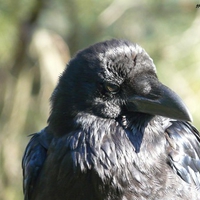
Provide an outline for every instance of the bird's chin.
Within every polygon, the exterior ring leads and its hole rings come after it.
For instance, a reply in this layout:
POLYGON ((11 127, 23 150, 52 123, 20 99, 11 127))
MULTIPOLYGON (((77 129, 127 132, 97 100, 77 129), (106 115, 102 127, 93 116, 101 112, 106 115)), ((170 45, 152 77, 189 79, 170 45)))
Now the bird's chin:
POLYGON ((110 103, 102 103, 97 106, 93 106, 92 113, 93 115, 103 118, 108 118, 113 119, 117 118, 120 114, 121 110, 120 106, 110 103))
POLYGON ((128 118, 134 118, 132 119, 142 118, 149 119, 147 118, 152 118, 156 115, 154 115, 147 113, 135 111, 131 111, 126 108, 123 108, 119 116, 119 117, 126 116, 128 118))
POLYGON ((138 123, 138 120, 142 125, 144 121, 145 123, 150 121, 151 119, 155 117, 154 115, 138 112, 133 112, 127 111, 122 113, 115 119, 120 123, 120 125, 124 127, 124 128, 128 128, 130 123, 132 127, 132 125, 136 122, 138 123))

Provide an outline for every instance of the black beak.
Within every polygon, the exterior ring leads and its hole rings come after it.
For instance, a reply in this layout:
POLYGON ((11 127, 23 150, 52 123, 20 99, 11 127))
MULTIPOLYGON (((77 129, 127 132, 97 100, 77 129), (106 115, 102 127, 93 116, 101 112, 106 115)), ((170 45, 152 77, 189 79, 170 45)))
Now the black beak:
POLYGON ((175 119, 187 121, 192 121, 192 118, 188 110, 179 96, 174 92, 163 84, 159 83, 158 85, 150 90, 149 94, 143 95, 136 95, 131 97, 127 106, 128 111, 133 111, 137 112, 146 113, 153 115, 159 115, 175 119))

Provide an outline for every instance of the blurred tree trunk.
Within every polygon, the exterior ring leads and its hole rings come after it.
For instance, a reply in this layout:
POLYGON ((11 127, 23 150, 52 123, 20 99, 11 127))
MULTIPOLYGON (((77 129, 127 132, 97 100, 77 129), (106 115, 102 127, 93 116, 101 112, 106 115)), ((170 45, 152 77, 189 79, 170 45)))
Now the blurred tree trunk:
POLYGON ((13 58, 14 62, 10 72, 6 74, 7 76, 6 84, 4 88, 5 94, 1 116, 6 122, 1 127, 0 143, 1 152, 0 159, 0 169, 2 177, 0 184, 1 189, 0 195, 0 199, 4 200, 9 199, 14 199, 22 195, 19 191, 19 186, 18 184, 23 182, 18 179, 22 177, 18 174, 22 172, 20 168, 21 164, 20 134, 22 135, 24 125, 26 120, 28 108, 30 102, 26 101, 31 94, 33 79, 32 75, 29 68, 32 64, 31 59, 28 54, 28 50, 29 46, 35 26, 40 13, 43 8, 44 0, 37 0, 31 10, 28 18, 23 21, 19 24, 19 39, 16 46, 15 53, 13 58))

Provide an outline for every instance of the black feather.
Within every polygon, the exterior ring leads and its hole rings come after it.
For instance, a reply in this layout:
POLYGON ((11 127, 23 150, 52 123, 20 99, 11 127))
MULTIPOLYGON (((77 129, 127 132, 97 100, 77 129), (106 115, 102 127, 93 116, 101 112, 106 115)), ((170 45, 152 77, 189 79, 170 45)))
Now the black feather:
POLYGON ((200 175, 200 139, 198 131, 187 122, 191 117, 187 109, 180 98, 172 91, 161 83, 157 78, 155 65, 145 50, 136 44, 123 40, 109 40, 92 46, 77 53, 69 63, 59 80, 58 84, 53 93, 51 99, 52 106, 47 128, 38 133, 34 134, 27 146, 22 162, 24 182, 24 194, 26 200, 117 200, 167 200, 171 199, 182 200, 191 199, 195 200, 199 199, 200 175))

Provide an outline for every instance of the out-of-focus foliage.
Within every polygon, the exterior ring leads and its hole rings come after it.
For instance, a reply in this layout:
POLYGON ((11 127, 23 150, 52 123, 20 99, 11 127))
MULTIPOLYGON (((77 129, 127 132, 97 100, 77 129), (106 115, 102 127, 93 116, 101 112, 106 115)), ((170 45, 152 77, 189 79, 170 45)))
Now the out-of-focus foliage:
POLYGON ((23 199, 22 190, 22 183, 21 160, 24 149, 29 139, 27 135, 37 131, 46 126, 46 122, 50 108, 49 103, 49 98, 56 84, 59 75, 62 71, 70 58, 76 51, 96 42, 112 38, 124 38, 136 42, 146 49, 153 59, 157 66, 159 78, 167 85, 174 90, 182 97, 189 108, 194 118, 194 124, 200 130, 200 108, 199 104, 200 96, 200 59, 199 55, 200 49, 200 8, 195 8, 199 1, 176 0, 178 1, 168 0, 161 1, 151 0, 134 1, 132 0, 106 0, 102 1, 94 0, 59 0, 55 1, 35 0, 0 0, 0 111, 0 200, 18 200, 23 199))

